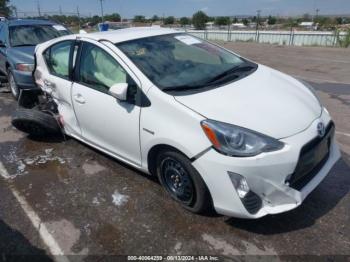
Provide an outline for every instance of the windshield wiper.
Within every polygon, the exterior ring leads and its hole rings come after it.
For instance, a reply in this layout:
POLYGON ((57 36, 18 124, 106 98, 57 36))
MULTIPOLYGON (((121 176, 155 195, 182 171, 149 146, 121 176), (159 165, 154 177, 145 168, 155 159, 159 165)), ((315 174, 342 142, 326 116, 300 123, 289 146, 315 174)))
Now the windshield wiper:
POLYGON ((181 85, 183 86, 166 87, 161 90, 163 91, 186 91, 206 87, 209 85, 181 85))
POLYGON ((238 77, 238 75, 234 75, 234 73, 249 71, 255 68, 256 67, 250 64, 243 63, 243 64, 236 66, 218 75, 211 79, 206 83, 211 84, 217 83, 217 82, 227 78, 228 76, 232 76, 233 75, 236 77, 238 77))

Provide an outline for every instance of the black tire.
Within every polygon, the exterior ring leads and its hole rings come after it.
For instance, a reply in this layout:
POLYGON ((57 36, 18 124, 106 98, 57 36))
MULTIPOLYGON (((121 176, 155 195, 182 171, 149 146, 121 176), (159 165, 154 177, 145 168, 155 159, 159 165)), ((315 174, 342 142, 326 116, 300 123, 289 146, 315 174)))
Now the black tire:
MULTIPOLYGON (((159 153, 157 157, 157 175, 160 182, 165 189, 175 201, 179 202, 184 208, 194 213, 203 214, 208 214, 213 213, 213 209, 212 200, 208 189, 205 183, 196 169, 192 166, 191 162, 187 157, 180 153, 175 151, 167 150, 159 153), (179 170, 181 170, 181 177, 188 177, 190 181, 186 185, 192 184, 193 188, 193 193, 191 197, 189 197, 190 190, 181 190, 188 192, 183 196, 178 194, 173 191, 173 187, 169 185, 169 171, 167 172, 163 171, 165 170, 166 161, 172 161, 172 160, 176 162, 176 167, 180 166, 179 170)), ((185 185, 181 185, 182 187, 185 185)))
POLYGON ((58 123, 54 116, 34 109, 30 109, 18 108, 15 112, 12 118, 12 125, 21 131, 37 137, 40 136, 55 135, 61 133, 61 128, 58 123))
POLYGON ((18 100, 20 93, 20 91, 18 86, 13 75, 13 74, 9 68, 7 72, 8 76, 8 87, 11 92, 12 96, 16 99, 14 100, 18 100))

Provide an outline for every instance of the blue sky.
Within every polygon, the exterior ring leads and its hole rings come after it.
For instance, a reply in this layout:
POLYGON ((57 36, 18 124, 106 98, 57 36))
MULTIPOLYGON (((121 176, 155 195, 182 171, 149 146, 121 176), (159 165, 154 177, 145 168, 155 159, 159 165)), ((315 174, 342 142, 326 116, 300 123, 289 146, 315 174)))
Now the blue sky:
MULTIPOLYGON (((138 14, 142 14, 150 17, 155 14, 168 16, 172 15, 177 17, 184 16, 191 16, 196 10, 203 10, 209 15, 213 16, 224 15, 255 14, 258 9, 262 10, 262 15, 292 15, 308 13, 314 13, 316 8, 320 9, 320 14, 350 14, 350 0, 104 0, 104 5, 105 13, 109 13, 118 12, 124 17, 130 18, 138 14)), ((38 1, 43 11, 57 11, 61 8, 63 13, 74 12, 79 5, 80 12, 85 15, 100 13, 100 9, 99 0, 11 0, 12 4, 16 5, 19 11, 24 12, 37 11, 38 1)))

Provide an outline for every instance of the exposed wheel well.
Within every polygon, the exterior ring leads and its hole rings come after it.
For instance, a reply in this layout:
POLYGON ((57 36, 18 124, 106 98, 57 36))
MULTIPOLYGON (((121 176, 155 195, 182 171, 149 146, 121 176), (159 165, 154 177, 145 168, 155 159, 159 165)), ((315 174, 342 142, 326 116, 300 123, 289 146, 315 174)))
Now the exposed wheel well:
POLYGON ((164 144, 159 144, 161 145, 157 145, 153 146, 149 152, 147 157, 148 169, 151 175, 156 175, 156 158, 160 151, 169 150, 175 151, 186 156, 184 153, 172 146, 164 144))

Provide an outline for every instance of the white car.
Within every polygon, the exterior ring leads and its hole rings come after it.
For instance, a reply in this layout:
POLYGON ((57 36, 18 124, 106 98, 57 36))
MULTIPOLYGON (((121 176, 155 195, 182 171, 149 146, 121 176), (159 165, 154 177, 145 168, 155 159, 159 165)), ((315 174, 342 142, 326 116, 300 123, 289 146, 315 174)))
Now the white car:
POLYGON ((335 127, 327 110, 323 107, 310 86, 280 72, 248 60, 216 45, 179 31, 157 28, 134 28, 108 32, 65 36, 39 45, 36 49, 36 67, 34 73, 37 85, 54 99, 58 109, 59 117, 65 133, 140 170, 157 176, 169 195, 193 213, 205 212, 213 208, 220 214, 244 218, 259 218, 268 214, 276 214, 296 208, 325 177, 340 157, 340 152, 334 138, 335 127))

